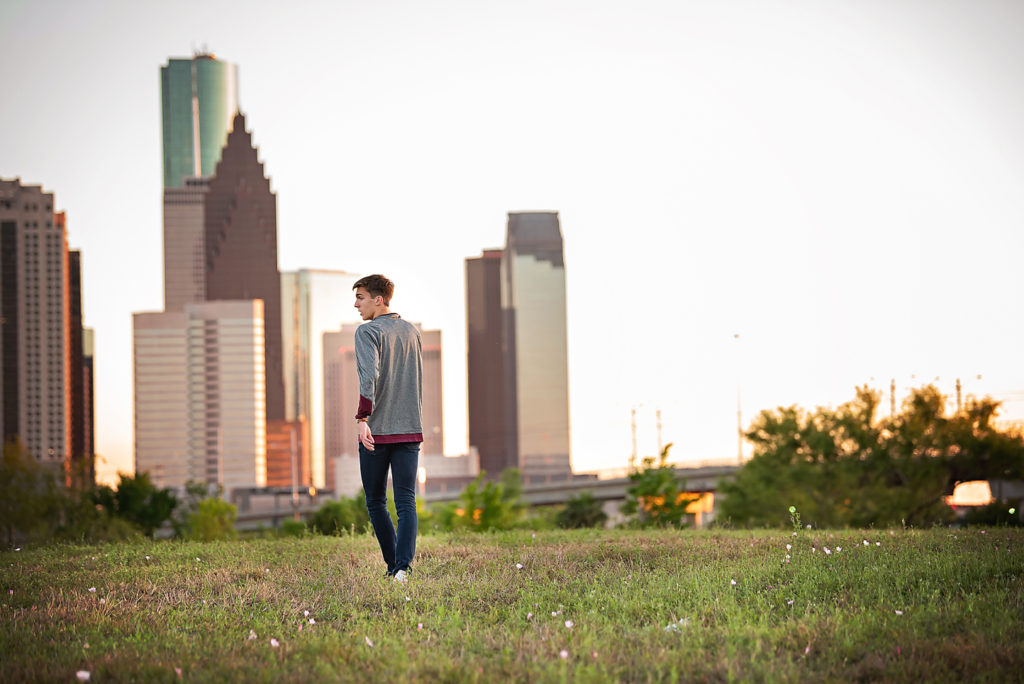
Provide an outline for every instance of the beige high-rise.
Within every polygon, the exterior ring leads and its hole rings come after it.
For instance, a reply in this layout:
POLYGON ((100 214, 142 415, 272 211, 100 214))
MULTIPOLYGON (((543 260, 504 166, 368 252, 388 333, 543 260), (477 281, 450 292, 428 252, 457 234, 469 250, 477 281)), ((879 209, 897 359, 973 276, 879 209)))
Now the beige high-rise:
POLYGON ((136 313, 134 319, 135 472, 148 471, 157 486, 181 488, 189 480, 223 484, 227 491, 240 487, 266 486, 266 417, 263 303, 259 300, 220 301, 186 305, 181 312, 136 313))
POLYGON ((23 185, 16 180, 0 180, 0 347, 0 433, 4 441, 18 439, 38 461, 62 468, 69 462, 72 435, 71 409, 68 246, 63 212, 55 214, 53 194, 44 192, 40 186, 23 185))

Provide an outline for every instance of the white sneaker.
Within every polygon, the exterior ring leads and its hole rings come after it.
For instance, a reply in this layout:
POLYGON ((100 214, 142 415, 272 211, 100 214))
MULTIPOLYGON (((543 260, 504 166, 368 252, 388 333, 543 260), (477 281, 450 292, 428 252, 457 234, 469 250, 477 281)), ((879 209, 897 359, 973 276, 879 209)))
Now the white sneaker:
POLYGON ((405 570, 398 570, 394 576, 394 581, 398 583, 403 583, 407 582, 407 574, 405 570))

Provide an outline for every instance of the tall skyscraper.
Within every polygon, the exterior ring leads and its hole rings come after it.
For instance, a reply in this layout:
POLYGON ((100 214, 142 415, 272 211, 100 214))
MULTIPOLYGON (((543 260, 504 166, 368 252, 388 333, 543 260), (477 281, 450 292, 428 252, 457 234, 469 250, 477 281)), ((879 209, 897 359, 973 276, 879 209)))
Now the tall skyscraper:
POLYGON ((312 483, 319 488, 326 487, 326 472, 324 442, 324 382, 322 341, 324 332, 337 329, 342 322, 359 320, 358 312, 353 308, 354 298, 352 286, 360 275, 339 271, 303 269, 281 274, 282 336, 285 399, 285 418, 289 421, 306 420, 308 431, 308 449, 305 455, 312 475, 312 483))
POLYGON ((237 67, 207 54, 198 54, 189 59, 170 59, 167 65, 161 68, 163 135, 163 183, 165 188, 183 187, 185 179, 192 177, 207 177, 213 174, 230 131, 233 119, 238 110, 237 67))
MULTIPOLYGON (((340 330, 323 334, 324 439, 327 462, 327 487, 336 491, 353 491, 352 481, 359 482, 358 463, 358 441, 355 418, 360 394, 354 347, 355 332, 359 324, 343 324, 340 330), (339 459, 354 466, 342 470, 338 469, 339 459)), ((420 330, 423 359, 422 405, 423 441, 421 448, 421 457, 443 456, 442 361, 441 330, 423 330, 421 324, 414 324, 420 330)), ((361 483, 353 488, 357 492, 361 483)))
POLYGON ((68 252, 69 275, 69 338, 71 401, 70 405, 71 437, 70 462, 70 476, 81 484, 95 482, 95 468, 92 438, 94 427, 92 392, 92 333, 83 327, 82 296, 82 260, 80 251, 72 250, 68 252))
POLYGON ((224 484, 225 490, 266 485, 266 430, 264 360, 264 311, 260 300, 240 301, 219 301, 188 305, 180 312, 134 313, 135 449, 135 472, 149 472, 157 486, 181 488, 190 480, 224 484))
POLYGON ((509 213, 505 250, 488 250, 479 258, 467 259, 467 340, 469 387, 469 445, 479 450, 481 468, 495 478, 503 468, 517 466, 528 480, 556 480, 570 477, 568 372, 563 245, 557 213, 509 213))
POLYGON ((204 199, 206 275, 206 301, 262 299, 266 325, 266 417, 271 420, 285 420, 282 352, 281 285, 277 254, 276 199, 245 124, 244 116, 238 113, 204 199))
MULTIPOLYGON (((72 366, 72 289, 64 212, 55 213, 53 194, 43 192, 40 186, 27 186, 16 180, 0 180, 0 374, 0 432, 4 441, 19 440, 37 460, 65 471, 69 469, 72 455, 72 379, 76 371, 72 366)), ((76 310, 76 325, 81 326, 80 303, 76 310)), ((78 280, 76 289, 80 302, 80 284, 78 280)))
POLYGON ((482 257, 466 259, 467 338, 468 421, 470 445, 479 451, 480 468, 492 477, 497 477, 505 468, 518 467, 512 378, 506 378, 505 340, 503 336, 504 320, 501 305, 501 269, 502 249, 484 250, 482 257))

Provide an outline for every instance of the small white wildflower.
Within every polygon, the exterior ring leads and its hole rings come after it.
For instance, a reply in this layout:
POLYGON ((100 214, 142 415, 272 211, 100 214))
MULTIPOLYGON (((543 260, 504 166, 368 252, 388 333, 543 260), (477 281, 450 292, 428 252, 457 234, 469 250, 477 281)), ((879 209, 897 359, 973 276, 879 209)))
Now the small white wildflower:
POLYGON ((411 600, 412 599, 408 596, 406 596, 405 599, 406 602, 410 602, 411 600))
POLYGON ((733 579, 730 580, 731 585, 735 586, 738 583, 733 579))
POLYGON ((786 560, 789 561, 791 557, 790 556, 788 553, 785 557, 786 560))
POLYGON ((528 620, 532 619, 533 615, 533 613, 532 612, 528 612, 527 618, 528 620))
POLYGON ((315 619, 313 618, 309 618, 308 623, 310 625, 315 625, 316 623, 315 619))
POLYGON ((550 614, 554 617, 560 615, 562 612, 561 608, 560 610, 556 611, 554 611, 550 614))
POLYGON ((881 543, 880 542, 876 542, 876 546, 881 546, 881 543))
POLYGON ((792 605, 794 604, 794 600, 790 599, 792 600, 787 601, 787 605, 792 605))
POLYGON ((830 549, 828 547, 824 547, 824 552, 828 555, 830 555, 832 553, 830 549))
POLYGON ((792 545, 788 543, 787 542, 786 547, 787 551, 791 550, 792 549, 792 545))
POLYGON ((255 640, 257 637, 256 633, 251 628, 248 638, 248 640, 255 640))
POLYGON ((570 620, 566 620, 564 624, 566 628, 570 628, 574 627, 574 622, 570 620))
POLYGON ((422 630, 423 628, 423 623, 418 623, 418 630, 422 630))
POLYGON ((309 616, 309 612, 308 610, 304 610, 304 616, 307 617, 309 616))
POLYGON ((201 562, 200 558, 198 557, 195 558, 196 562, 201 562))
POLYGON ((275 648, 279 646, 281 644, 275 638, 271 638, 270 641, 270 645, 275 648))
POLYGON ((91 676, 91 672, 89 671, 82 670, 76 672, 76 678, 80 681, 89 681, 91 676))
POLYGON ((837 552, 841 552, 842 551, 842 547, 837 546, 836 549, 837 552))
POLYGON ((522 569, 523 567, 523 565, 522 564, 517 562, 516 564, 516 568, 518 569, 522 569))
POLYGON ((895 614, 898 616, 902 616, 903 615, 903 611, 899 610, 895 610, 895 614))
POLYGON ((368 636, 364 637, 366 643, 368 647, 372 648, 374 645, 372 641, 370 640, 368 636))
POLYGON ((868 540, 864 540, 863 543, 864 546, 870 546, 870 542, 869 544, 868 540))
POLYGON ((96 592, 96 588, 94 587, 90 587, 88 590, 89 592, 94 593, 96 592))
POLYGON ((100 604, 105 604, 105 598, 101 598, 100 600, 100 604))
POLYGON ((152 557, 148 555, 146 556, 145 557, 146 560, 150 560, 151 558, 152 557))
POLYGON ((569 655, 568 650, 562 649, 559 654, 562 659, 568 659, 569 655))

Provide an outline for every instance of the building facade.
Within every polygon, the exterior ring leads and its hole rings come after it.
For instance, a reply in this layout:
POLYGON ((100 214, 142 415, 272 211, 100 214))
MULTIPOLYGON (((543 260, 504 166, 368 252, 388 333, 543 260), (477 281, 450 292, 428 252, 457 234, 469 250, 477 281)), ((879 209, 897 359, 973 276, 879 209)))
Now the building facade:
POLYGON ((285 403, 285 418, 289 421, 304 419, 308 424, 309 439, 305 457, 312 474, 312 483, 320 489, 326 486, 326 470, 324 436, 324 376, 323 333, 337 328, 342 322, 355 322, 359 320, 358 312, 354 308, 354 294, 351 287, 360 276, 342 271, 303 269, 281 273, 282 337, 285 403))
MULTIPOLYGON (((361 484, 358 467, 358 438, 355 419, 359 400, 359 381, 356 366, 354 339, 358 324, 344 324, 340 331, 323 333, 324 403, 324 440, 327 465, 327 487, 337 492, 359 491, 361 484)), ((422 399, 422 420, 424 441, 421 446, 421 462, 428 456, 443 457, 442 356, 441 330, 423 330, 421 324, 413 323, 420 330, 423 362, 422 399)))
POLYGON ((189 59, 171 59, 161 69, 162 118, 163 142, 163 184, 165 188, 183 187, 185 179, 212 175, 219 160, 238 107, 237 66, 216 59, 212 54, 198 54, 189 59))
POLYGON ((265 329, 266 417, 272 420, 285 420, 285 411, 282 356, 281 290, 277 251, 276 199, 241 114, 237 114, 220 159, 203 200, 204 205, 205 301, 262 299, 267 324, 265 329))
POLYGON ((156 486, 181 488, 190 480, 224 485, 225 489, 266 486, 266 425, 264 327, 263 303, 259 300, 210 302, 188 305, 180 312, 134 313, 135 472, 149 472, 156 486))
MULTIPOLYGON (((18 439, 36 460, 62 470, 62 475, 70 471, 72 453, 73 379, 81 370, 81 354, 77 369, 72 367, 72 302, 71 271, 64 212, 54 212, 54 197, 39 186, 25 185, 16 180, 0 180, 0 365, 0 431, 5 442, 18 439)), ((76 322, 81 327, 80 278, 76 283, 76 293, 79 298, 76 322)), ((81 330, 75 338, 81 343, 81 330)))
POLYGON ((180 187, 164 188, 163 196, 164 311, 182 311, 185 305, 206 301, 206 242, 205 197, 209 187, 209 179, 188 177, 180 187))
POLYGON ((481 257, 467 260, 467 349, 469 396, 469 445, 479 451, 481 468, 496 478, 504 468, 517 467, 528 481, 552 481, 571 478, 569 418, 567 330, 563 244, 557 212, 509 213, 505 249, 485 251, 481 257))

